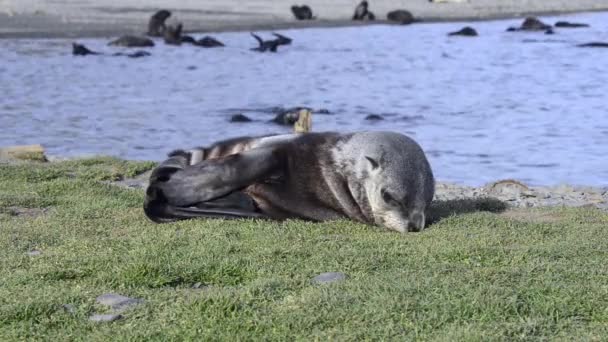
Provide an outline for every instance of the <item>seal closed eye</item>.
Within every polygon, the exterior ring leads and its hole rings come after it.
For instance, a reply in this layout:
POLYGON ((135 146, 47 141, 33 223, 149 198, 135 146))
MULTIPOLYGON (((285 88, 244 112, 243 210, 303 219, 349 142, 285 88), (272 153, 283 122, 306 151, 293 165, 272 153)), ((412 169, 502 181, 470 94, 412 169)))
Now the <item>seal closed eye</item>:
POLYGON ((155 223, 200 217, 288 219, 293 218, 318 221, 346 218, 403 232, 423 230, 425 223, 425 213, 434 195, 434 178, 429 164, 420 146, 410 138, 394 132, 362 132, 347 134, 327 132, 257 137, 241 137, 184 152, 175 152, 152 172, 143 210, 155 223))

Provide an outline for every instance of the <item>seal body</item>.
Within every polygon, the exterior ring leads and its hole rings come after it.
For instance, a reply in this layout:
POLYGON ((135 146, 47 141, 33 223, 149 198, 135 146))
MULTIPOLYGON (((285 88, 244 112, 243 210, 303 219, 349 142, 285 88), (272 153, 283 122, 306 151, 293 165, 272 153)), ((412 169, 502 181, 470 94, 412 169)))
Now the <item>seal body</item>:
POLYGON ((360 222, 384 227, 401 232, 422 230, 425 225, 425 212, 434 196, 434 178, 429 164, 420 146, 410 138, 394 132, 362 132, 347 134, 326 132, 269 136, 253 138, 245 137, 228 140, 208 147, 175 152, 152 172, 144 207, 147 216, 157 222, 198 217, 213 217, 236 218, 247 217, 277 219, 297 218, 316 221, 349 218, 360 222))
POLYGON ((148 24, 148 28, 147 35, 152 36, 162 37, 166 28, 165 21, 171 16, 171 12, 167 10, 160 10, 150 17, 148 24))

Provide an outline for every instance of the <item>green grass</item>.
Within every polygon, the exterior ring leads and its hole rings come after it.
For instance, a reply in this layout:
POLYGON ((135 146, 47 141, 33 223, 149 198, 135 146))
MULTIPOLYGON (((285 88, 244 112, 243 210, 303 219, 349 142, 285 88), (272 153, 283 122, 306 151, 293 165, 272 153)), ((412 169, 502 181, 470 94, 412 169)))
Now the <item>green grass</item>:
POLYGON ((505 340, 605 340, 608 333, 608 215, 600 210, 563 208, 496 213, 504 209, 496 200, 435 203, 431 217, 435 224, 422 233, 399 234, 343 220, 318 224, 294 220, 285 222, 202 220, 160 225, 149 222, 142 212, 143 192, 109 185, 99 181, 118 179, 144 171, 153 165, 103 158, 90 160, 0 167, 0 341, 69 340, 97 341, 118 340, 334 340, 505 340), (109 292, 145 299, 145 303, 124 313, 124 319, 110 323, 94 323, 87 320, 91 314, 108 312, 94 302, 97 296, 109 292), (310 281, 321 272, 346 272, 347 281, 319 286, 310 281), (75 310, 70 314, 61 304, 72 304, 75 310), (43 254, 30 257, 27 252, 36 249, 43 254), (208 286, 203 289, 191 289, 198 282, 208 286))

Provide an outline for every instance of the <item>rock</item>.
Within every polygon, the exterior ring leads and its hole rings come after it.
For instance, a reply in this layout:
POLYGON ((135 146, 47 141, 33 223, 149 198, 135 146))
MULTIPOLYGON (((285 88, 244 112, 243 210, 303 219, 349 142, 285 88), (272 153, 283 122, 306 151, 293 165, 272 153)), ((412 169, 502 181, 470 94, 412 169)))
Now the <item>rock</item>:
POLYGON ((380 115, 375 114, 371 114, 367 116, 366 115, 365 120, 371 121, 375 121, 384 120, 384 118, 380 115))
POLYGON ((64 311, 68 313, 73 314, 76 312, 74 305, 70 304, 62 304, 61 306, 64 311))
POLYGON ((298 113, 298 119, 294 124, 294 133, 303 133, 310 132, 312 129, 312 112, 308 109, 300 109, 298 113))
POLYGON ((123 316, 119 314, 96 314, 89 317, 89 320, 95 322, 112 322, 123 318, 123 316))
POLYGON ((388 12, 387 17, 388 20, 397 22, 403 25, 411 24, 415 21, 414 17, 411 12, 410 12, 406 10, 393 10, 395 11, 388 12))
POLYGON ((117 294, 111 293, 101 295, 96 298, 96 302, 99 304, 109 306, 114 310, 120 312, 137 305, 143 303, 142 299, 131 298, 117 294))
POLYGON ((235 114, 230 118, 230 122, 237 123, 247 122, 251 122, 253 120, 248 117, 242 114, 235 114))
POLYGON ((462 36, 471 37, 478 36, 478 35, 477 31, 474 28, 467 26, 457 31, 448 33, 448 36, 462 36))
POLYGON ((323 273, 319 275, 312 279, 312 282, 316 284, 322 284, 345 280, 347 276, 343 273, 339 272, 326 272, 328 273, 323 273))
POLYGON ((555 27, 564 28, 576 28, 589 27, 590 25, 583 23, 573 23, 565 21, 559 21, 554 24, 555 27))
POLYGON ((509 179, 510 180, 501 180, 490 184, 486 186, 489 194, 496 196, 500 199, 511 201, 518 200, 523 192, 529 192, 530 189, 524 184, 518 181, 509 179))
POLYGON ((107 44, 111 46, 132 47, 152 47, 155 45, 153 41, 146 37, 134 36, 130 35, 125 35, 107 44))
POLYGON ((46 162, 48 161, 44 153, 44 149, 41 145, 37 144, 38 145, 28 145, 12 146, 8 147, 0 148, 0 162, 6 161, 17 160, 37 161, 46 162))
POLYGON ((333 114, 327 109, 321 109, 313 111, 315 114, 322 114, 326 115, 333 114))
POLYGON ((547 29, 544 33, 547 35, 550 35, 555 34, 554 30, 551 28, 547 29))
POLYGON ((29 256, 39 256, 43 253, 41 251, 37 250, 30 250, 32 251, 28 251, 27 254, 29 256))

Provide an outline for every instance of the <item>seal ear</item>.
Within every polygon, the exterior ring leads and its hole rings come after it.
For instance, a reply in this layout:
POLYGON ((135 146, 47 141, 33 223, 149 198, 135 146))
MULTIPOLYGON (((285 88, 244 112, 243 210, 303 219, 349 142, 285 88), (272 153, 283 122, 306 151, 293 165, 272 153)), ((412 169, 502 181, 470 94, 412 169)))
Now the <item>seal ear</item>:
POLYGON ((370 157, 366 156, 365 157, 370 163, 372 167, 372 170, 374 170, 378 168, 379 167, 379 163, 377 161, 370 157))

